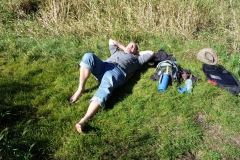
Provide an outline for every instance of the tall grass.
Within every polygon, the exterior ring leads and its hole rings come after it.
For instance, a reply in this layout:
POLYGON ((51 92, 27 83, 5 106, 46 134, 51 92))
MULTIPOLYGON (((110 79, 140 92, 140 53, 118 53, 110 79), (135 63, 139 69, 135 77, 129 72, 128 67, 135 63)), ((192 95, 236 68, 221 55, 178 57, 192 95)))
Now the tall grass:
POLYGON ((0 6, 0 148, 0 159, 239 159, 240 155, 239 135, 240 131, 239 122, 240 118, 239 98, 222 89, 206 84, 204 75, 200 72, 201 64, 196 58, 196 53, 204 47, 212 47, 217 51, 219 62, 236 75, 240 65, 239 32, 240 2, 223 0, 181 0, 142 0, 138 1, 124 0, 120 1, 104 0, 19 0, 3 0, 0 6), (178 94, 178 86, 175 82, 163 93, 157 92, 157 84, 148 79, 155 72, 155 66, 148 64, 144 65, 142 69, 136 72, 126 85, 116 90, 107 104, 87 123, 84 134, 79 135, 74 126, 86 112, 90 99, 96 91, 98 85, 92 75, 86 86, 86 91, 75 104, 70 105, 68 100, 77 88, 79 75, 79 68, 78 64, 85 52, 93 52, 103 59, 109 57, 108 44, 108 38, 117 39, 125 44, 132 40, 139 43, 140 50, 150 49, 156 51, 163 49, 169 53, 173 53, 180 65, 184 68, 189 69, 202 80, 194 84, 193 94, 178 94))
MULTIPOLYGON (((39 20, 41 28, 45 29, 48 34, 63 35, 71 33, 84 37, 89 36, 99 36, 114 35, 120 38, 133 39, 139 34, 144 34, 146 35, 153 34, 161 38, 162 35, 179 36, 185 39, 208 37, 211 39, 218 39, 218 41, 228 41, 233 49, 235 50, 239 48, 239 29, 240 24, 239 19, 240 12, 238 9, 239 5, 239 1, 213 0, 186 0, 182 1, 176 0, 167 1, 169 0, 133 1, 122 1, 100 0, 96 1, 78 0, 45 0, 41 1, 37 0, 24 0, 20 1, 10 1, 8 5, 12 10, 16 18, 17 17, 29 17, 26 15, 32 15, 38 13, 37 19, 39 20), (122 33, 128 33, 126 35, 122 33)), ((37 32, 35 25, 27 24, 27 29, 31 32, 37 32)), ((17 32, 25 32, 20 30, 17 32)))
POLYGON ((183 1, 175 0, 170 1, 166 0, 136 1, 130 1, 126 0, 120 1, 103 0, 95 1, 82 1, 72 0, 74 1, 62 0, 56 1, 47 1, 43 2, 45 6, 40 12, 42 21, 47 28, 51 28, 55 24, 57 24, 59 32, 70 31, 76 32, 80 34, 85 34, 90 32, 90 34, 106 33, 110 34, 127 30, 135 33, 140 32, 148 34, 153 33, 159 35, 169 33, 173 35, 181 35, 187 37, 191 37, 204 30, 211 29, 212 33, 223 32, 230 32, 237 35, 239 23, 239 10, 235 9, 239 6, 238 2, 233 2, 232 5, 226 0, 222 0, 218 1, 210 0, 201 1, 197 0, 190 1, 190 0, 183 1))

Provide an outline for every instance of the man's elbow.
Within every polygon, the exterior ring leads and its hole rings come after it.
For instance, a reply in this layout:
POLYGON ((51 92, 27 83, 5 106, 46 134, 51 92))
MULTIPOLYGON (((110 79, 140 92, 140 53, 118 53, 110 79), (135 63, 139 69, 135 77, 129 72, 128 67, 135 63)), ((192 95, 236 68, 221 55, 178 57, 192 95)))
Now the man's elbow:
POLYGON ((152 51, 148 52, 152 55, 150 56, 154 56, 154 52, 152 51))
POLYGON ((114 40, 113 39, 109 39, 109 45, 115 45, 114 42, 114 40))

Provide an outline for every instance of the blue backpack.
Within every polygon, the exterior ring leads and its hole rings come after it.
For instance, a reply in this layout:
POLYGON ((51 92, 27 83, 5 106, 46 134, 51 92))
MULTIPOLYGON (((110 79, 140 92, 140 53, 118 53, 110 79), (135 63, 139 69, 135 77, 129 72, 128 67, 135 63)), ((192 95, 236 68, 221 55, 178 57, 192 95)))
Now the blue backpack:
POLYGON ((171 81, 175 81, 180 82, 181 74, 181 70, 177 63, 175 62, 177 61, 165 60, 160 62, 157 65, 156 69, 154 73, 150 78, 151 80, 155 81, 159 81, 160 77, 166 72, 167 65, 169 69, 168 72, 169 76, 170 74, 170 79, 171 81))

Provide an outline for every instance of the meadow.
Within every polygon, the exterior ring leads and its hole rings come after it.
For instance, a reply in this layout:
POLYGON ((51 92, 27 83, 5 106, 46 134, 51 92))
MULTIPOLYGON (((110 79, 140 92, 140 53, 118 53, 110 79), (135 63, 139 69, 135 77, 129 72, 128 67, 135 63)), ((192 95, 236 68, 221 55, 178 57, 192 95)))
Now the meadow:
POLYGON ((136 1, 127 0, 2 0, 0 8, 0 159, 6 160, 15 159, 74 159, 182 159, 186 160, 191 159, 203 160, 208 159, 240 159, 240 113, 239 96, 234 95, 223 89, 214 86, 207 83, 201 69, 203 63, 196 59, 196 55, 202 48, 211 47, 216 51, 219 59, 218 64, 222 65, 240 79, 237 72, 240 68, 240 1, 234 0, 143 0, 136 1), (193 74, 201 79, 193 84, 193 94, 178 94, 178 87, 185 84, 172 83, 165 92, 158 92, 157 87, 157 82, 151 81, 150 76, 154 73, 156 66, 148 63, 138 70, 124 86, 115 90, 109 101, 88 122, 83 133, 79 135, 74 126, 84 115, 89 105, 89 101, 98 88, 98 84, 92 75, 87 82, 85 92, 74 105, 69 103, 69 99, 76 90, 79 82, 79 63, 84 53, 90 52, 94 53, 104 60, 109 57, 108 40, 112 38, 126 45, 131 41, 137 42, 140 50, 152 50, 156 52, 161 49, 165 50, 168 54, 174 54, 179 65, 185 69, 190 69, 193 74))

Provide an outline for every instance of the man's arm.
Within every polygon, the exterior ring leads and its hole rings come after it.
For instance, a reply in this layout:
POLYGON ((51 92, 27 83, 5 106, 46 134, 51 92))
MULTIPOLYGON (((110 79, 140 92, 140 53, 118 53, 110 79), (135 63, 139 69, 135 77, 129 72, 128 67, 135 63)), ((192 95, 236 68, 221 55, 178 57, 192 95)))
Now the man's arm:
POLYGON ((153 57, 154 57, 154 52, 149 50, 145 50, 147 51, 143 51, 139 52, 139 55, 138 60, 141 65, 142 65, 147 62, 153 57))
POLYGON ((139 54, 140 56, 148 53, 152 55, 150 56, 154 56, 154 52, 149 50, 145 50, 147 51, 140 51, 139 54))
POLYGON ((126 48, 126 47, 119 42, 115 40, 111 39, 109 39, 109 45, 114 45, 118 47, 119 48, 124 51, 126 48))

